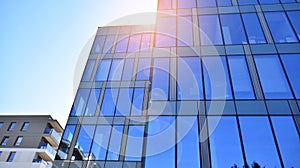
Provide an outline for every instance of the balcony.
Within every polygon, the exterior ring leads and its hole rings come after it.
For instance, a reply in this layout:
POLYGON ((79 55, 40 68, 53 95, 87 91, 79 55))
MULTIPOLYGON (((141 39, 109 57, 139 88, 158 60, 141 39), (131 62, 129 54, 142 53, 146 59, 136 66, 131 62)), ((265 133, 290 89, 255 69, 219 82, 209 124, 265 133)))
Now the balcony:
POLYGON ((33 162, 33 164, 32 168, 51 168, 52 166, 52 164, 50 163, 48 163, 42 159, 33 159, 32 164, 33 162))
POLYGON ((56 153, 56 152, 52 147, 50 144, 46 143, 41 143, 43 144, 40 144, 38 148, 41 149, 37 151, 38 154, 43 160, 48 161, 53 161, 55 157, 56 153))
POLYGON ((59 143, 61 139, 61 136, 52 128, 46 128, 44 131, 44 135, 43 135, 46 140, 54 147, 58 147, 59 143))

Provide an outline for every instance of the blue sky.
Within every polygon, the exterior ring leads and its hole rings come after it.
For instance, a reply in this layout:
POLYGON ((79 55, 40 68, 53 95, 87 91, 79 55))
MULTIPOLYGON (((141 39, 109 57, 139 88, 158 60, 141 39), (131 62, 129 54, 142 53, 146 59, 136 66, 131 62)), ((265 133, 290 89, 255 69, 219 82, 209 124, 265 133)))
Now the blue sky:
POLYGON ((103 26, 112 21, 120 17, 135 13, 156 11, 157 5, 157 0, 87 0, 89 1, 69 0, 62 1, 54 0, 37 1, 29 0, 25 1, 17 0, 4 0, 0 2, 0 75, 1 79, 0 96, 0 115, 19 114, 17 115, 49 114, 60 122, 64 126, 73 101, 73 79, 78 58, 84 46, 87 42, 95 33, 98 26, 103 26))

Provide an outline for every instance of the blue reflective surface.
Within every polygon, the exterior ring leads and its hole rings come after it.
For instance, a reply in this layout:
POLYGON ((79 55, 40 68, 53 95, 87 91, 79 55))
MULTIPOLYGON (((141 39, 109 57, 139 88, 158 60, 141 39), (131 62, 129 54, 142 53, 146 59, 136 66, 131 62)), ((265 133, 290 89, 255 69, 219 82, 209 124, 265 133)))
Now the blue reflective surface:
POLYGON ((87 64, 86 65, 82 79, 82 81, 90 81, 91 76, 95 65, 96 60, 88 60, 87 64))
POLYGON ((223 44, 222 39, 219 20, 218 15, 208 15, 204 16, 200 16, 197 18, 199 18, 200 36, 201 44, 204 45, 214 45, 223 44))
POLYGON ((257 162, 259 165, 269 167, 281 167, 278 154, 276 149, 275 144, 271 130, 269 121, 267 117, 260 117, 253 116, 249 117, 239 117, 242 136, 244 147, 246 158, 249 165, 253 162, 257 162))
POLYGON ((288 11, 287 14, 290 20, 290 22, 291 22, 294 29, 295 30, 299 40, 300 40, 300 23, 299 21, 300 11, 288 11))
POLYGON ((232 92, 231 87, 226 58, 223 56, 218 57, 214 56, 209 56, 211 57, 202 57, 203 67, 204 73, 204 77, 205 95, 206 99, 232 99, 232 92))
POLYGON ((112 80, 117 81, 121 80, 122 73, 123 69, 124 61, 121 59, 114 59, 112 62, 111 66, 108 80, 112 80))
POLYGON ((231 6, 232 4, 231 0, 217 0, 218 6, 231 6))
POLYGON ((197 6, 200 7, 215 7, 216 5, 216 0, 197 0, 197 6))
POLYGON ((177 141, 179 141, 177 144, 177 168, 183 168, 187 167, 194 168, 200 168, 200 151, 199 153, 200 148, 200 144, 198 136, 198 130, 199 126, 198 123, 198 119, 195 115, 191 117, 177 117, 177 141))
POLYGON ((242 14, 242 16, 246 31, 248 38, 250 44, 265 43, 266 43, 265 37, 263 32, 259 21, 256 13, 244 13, 246 14, 242 14))
POLYGON ((116 53, 121 52, 125 52, 127 51, 127 47, 129 38, 127 35, 119 35, 118 40, 116 44, 116 47, 115 51, 116 53))
POLYGON ((279 0, 259 0, 260 4, 270 4, 279 3, 279 0))
POLYGON ((129 116, 130 114, 132 102, 133 89, 131 88, 120 88, 119 93, 118 102, 117 104, 115 116, 129 116))
POLYGON ((124 127, 122 126, 113 126, 111 133, 111 137, 110 139, 108 151, 107 156, 107 160, 117 160, 119 159, 119 155, 121 148, 122 139, 123 135, 123 131, 124 127))
POLYGON ((178 0, 178 8, 192 8, 196 7, 196 0, 178 0))
POLYGON ((180 100, 196 100, 203 99, 203 91, 201 67, 200 58, 198 57, 185 57, 181 58, 178 58, 177 79, 177 85, 178 83, 177 90, 177 99, 180 100))
POLYGON ((290 42, 296 42, 298 41, 292 28, 284 12, 265 12, 264 14, 265 16, 269 27, 272 35, 275 42, 279 43, 290 42))
POLYGON ((132 80, 134 63, 134 59, 126 59, 125 62, 123 71, 122 80, 132 80))
POLYGON ((156 58, 155 60, 154 58, 153 73, 151 89, 151 99, 154 100, 168 100, 169 90, 169 58, 156 58))
POLYGON ((95 125, 82 125, 79 132, 75 147, 73 154, 73 155, 75 158, 75 160, 87 160, 89 155, 91 145, 93 140, 93 136, 95 128, 95 125))
POLYGON ((258 4, 257 0, 238 0, 238 4, 241 5, 245 5, 258 4))
POLYGON ((175 126, 174 121, 175 123, 175 118, 171 116, 160 116, 158 117, 149 117, 148 134, 145 163, 145 168, 161 167, 168 168, 175 168, 175 126))
POLYGON ((244 160, 243 158, 241 144, 239 136, 238 128, 236 120, 236 117, 215 117, 212 116, 208 117, 208 125, 210 137, 209 137, 211 154, 212 166, 213 167, 231 167, 235 165, 235 164, 240 167, 240 166, 244 165, 244 160))
POLYGON ((224 15, 220 15, 221 22, 224 39, 225 44, 247 44, 247 40, 245 35, 244 28, 242 23, 241 18, 239 14, 228 14, 224 15))
POLYGON ((155 46, 158 47, 168 47, 175 46, 176 44, 176 17, 160 17, 162 18, 158 18, 157 25, 155 42, 155 46))
POLYGON ((171 9, 172 5, 172 0, 160 0, 162 1, 158 1, 158 9, 171 9))
POLYGON ((76 126, 77 125, 66 125, 62 138, 64 140, 68 142, 69 143, 71 143, 72 139, 73 139, 74 133, 76 126))
POLYGON ((285 75, 281 66, 279 59, 277 55, 255 55, 254 58, 256 66, 264 94, 266 99, 277 99, 288 98, 288 99, 293 97, 290 89, 285 75))
POLYGON ((179 17, 178 20, 178 36, 177 34, 178 42, 178 46, 193 46, 193 30, 192 25, 193 27, 192 21, 192 17, 188 16, 186 17, 179 17))
POLYGON ((116 38, 112 35, 108 35, 110 36, 106 36, 106 37, 103 49, 103 53, 110 53, 112 50, 113 45, 114 41, 114 38, 116 38))
POLYGON ((142 111, 144 96, 144 88, 135 88, 134 91, 133 100, 131 114, 133 116, 140 116, 142 115, 142 111))
POLYGON ((300 73, 299 75, 300 69, 300 54, 281 54, 280 56, 287 74, 288 78, 293 89, 295 95, 298 100, 300 97, 300 73))
POLYGON ((93 116, 95 115, 96 109, 100 95, 101 91, 101 89, 92 89, 90 94, 87 106, 85 110, 85 116, 93 116))
POLYGON ((97 126, 95 133, 91 150, 90 159, 91 160, 105 160, 106 154, 107 152, 109 139, 111 130, 111 126, 105 125, 100 125, 102 126, 97 126))
POLYGON ((228 56, 228 61, 233 88, 235 99, 253 99, 255 98, 253 89, 251 81, 249 74, 248 67, 244 56, 228 56))
POLYGON ((96 71, 95 81, 103 81, 107 80, 108 75, 110 67, 111 61, 112 60, 106 59, 102 60, 101 60, 98 66, 97 73, 96 71))
POLYGON ((151 34, 143 34, 142 37, 141 45, 140 49, 141 51, 149 49, 150 45, 150 42, 151 34))
POLYGON ((293 118, 289 116, 273 116, 272 118, 271 116, 272 123, 274 128, 275 136, 277 140, 279 147, 284 166, 287 167, 292 167, 297 168, 295 167, 300 167, 300 160, 299 162, 300 154, 300 142, 299 135, 295 126, 293 118))
POLYGON ((126 147, 125 156, 125 160, 128 161, 141 161, 142 155, 143 146, 144 134, 144 126, 129 126, 127 142, 126 147))
POLYGON ((100 115, 105 116, 114 116, 114 113, 116 104, 116 100, 118 93, 118 89, 110 89, 110 88, 105 90, 104 96, 101 107, 100 115))
POLYGON ((130 36, 128 48, 128 52, 135 52, 139 51, 141 38, 141 34, 135 34, 131 36, 130 36))
POLYGON ((103 44, 104 46, 105 36, 96 36, 91 52, 91 54, 98 54, 102 52, 103 44))
POLYGON ((147 58, 139 58, 137 72, 136 76, 136 80, 149 80, 150 71, 151 59, 147 58))
POLYGON ((74 103, 71 110, 70 116, 79 116, 83 115, 85 108, 86 105, 88 101, 88 97, 90 92, 90 89, 78 89, 76 97, 74 101, 74 103))

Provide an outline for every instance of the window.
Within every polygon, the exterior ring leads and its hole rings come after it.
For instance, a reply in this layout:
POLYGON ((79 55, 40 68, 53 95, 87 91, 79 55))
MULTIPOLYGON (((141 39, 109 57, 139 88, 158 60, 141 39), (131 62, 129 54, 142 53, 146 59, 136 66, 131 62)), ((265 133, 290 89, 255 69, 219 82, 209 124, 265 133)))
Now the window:
POLYGON ((257 0, 238 0, 239 5, 249 5, 258 4, 257 0))
POLYGON ((121 52, 126 52, 127 50, 128 43, 129 39, 128 35, 119 35, 118 40, 116 44, 116 49, 115 51, 116 53, 121 52))
POLYGON ((178 8, 195 8, 196 6, 196 0, 178 0, 178 8))
POLYGON ((158 19, 156 33, 156 39, 155 43, 156 47, 169 47, 176 46, 176 17, 159 17, 158 19))
POLYGON ((140 116, 142 115, 142 111, 144 96, 144 88, 135 88, 134 90, 133 99, 131 114, 133 116, 140 116))
POLYGON ((114 43, 114 38, 116 38, 112 35, 110 35, 106 37, 105 43, 103 47, 103 52, 101 53, 111 53, 112 48, 114 43))
POLYGON ((102 52, 103 44, 104 44, 105 36, 96 36, 92 49, 91 54, 98 54, 102 52))
POLYGON ((278 154, 276 148, 274 140, 268 119, 267 117, 262 117, 252 116, 250 117, 247 116, 243 117, 239 117, 242 137, 243 141, 246 159, 248 161, 248 165, 251 165, 254 160, 257 163, 266 167, 281 167, 278 154))
POLYGON ((112 60, 105 59, 103 60, 101 60, 98 67, 95 78, 95 81, 103 81, 107 80, 108 75, 110 67, 111 61, 112 60))
POLYGON ((132 80, 133 72, 134 63, 134 59, 126 59, 125 61, 123 73, 122 78, 122 80, 127 80, 131 81, 132 80))
POLYGON ((151 99, 154 100, 168 100, 169 90, 169 58, 156 58, 155 60, 154 58, 153 73, 151 89, 151 99))
POLYGON ((284 54, 280 55, 280 56, 287 74, 288 78, 293 89, 295 95, 298 100, 300 97, 300 74, 299 76, 300 68, 300 54, 284 54))
POLYGON ((95 65, 96 60, 88 60, 88 61, 85 68, 82 79, 82 81, 90 81, 91 76, 95 65))
POLYGON ((206 99, 210 100, 211 99, 232 99, 232 92, 231 87, 226 58, 223 56, 218 57, 216 56, 209 56, 205 57, 202 57, 203 66, 204 72, 204 79, 205 93, 206 99))
POLYGON ((290 11, 288 12, 287 13, 287 14, 297 34, 299 41, 300 39, 300 23, 299 21, 300 11, 290 11))
POLYGON ((90 91, 89 89, 78 89, 76 97, 73 105, 71 111, 70 116, 79 116, 83 115, 86 105, 88 101, 88 98, 90 91))
POLYGON ((113 126, 111 133, 111 137, 110 139, 108 151, 107 156, 107 160, 119 160, 119 156, 121 148, 122 139, 123 135, 123 131, 124 127, 122 126, 113 126))
POLYGON ((16 139, 14 146, 20 146, 21 142, 22 142, 23 138, 24 137, 21 136, 17 137, 17 141, 16 139))
POLYGON ((292 117, 286 116, 273 116, 272 118, 271 116, 272 123, 274 128, 275 136, 277 140, 279 148, 282 158, 284 166, 285 167, 300 167, 299 157, 300 145, 299 136, 292 117))
POLYGON ((27 130, 29 126, 29 122, 24 122, 23 127, 22 125, 21 131, 26 131, 27 130))
POLYGON ((99 99, 101 91, 101 89, 92 89, 90 94, 86 109, 85 110, 85 116, 94 116, 95 114, 99 99))
POLYGON ((140 47, 141 35, 142 34, 133 34, 135 35, 131 35, 130 38, 128 48, 128 52, 138 52, 140 47))
POLYGON ((249 74, 248 67, 244 56, 227 56, 229 67, 233 88, 235 99, 253 99, 255 98, 251 81, 249 74))
POLYGON ((130 114, 132 102, 133 90, 132 88, 121 88, 120 87, 118 100, 116 108, 115 116, 129 116, 130 114))
POLYGON ((10 137, 7 136, 3 137, 1 144, 1 146, 6 146, 9 140, 9 138, 10 137))
POLYGON ((75 129, 76 127, 76 125, 66 125, 62 138, 62 140, 59 147, 59 151, 57 153, 57 157, 59 157, 59 159, 66 159, 67 157, 67 153, 69 152, 69 148, 73 138, 75 129))
POLYGON ((2 152, 1 150, 0 153, 0 157, 2 153, 2 152))
POLYGON ((216 5, 216 0, 197 0, 197 6, 200 7, 215 7, 216 5))
POLYGON ((255 55, 254 58, 256 66, 264 94, 266 99, 282 99, 286 98, 288 99, 292 98, 292 94, 290 89, 286 78, 277 55, 255 55))
POLYGON ((202 46, 203 45, 219 45, 223 44, 222 39, 223 41, 221 33, 219 20, 218 15, 207 15, 205 16, 199 16, 200 37, 200 38, 202 46))
POLYGON ((127 141, 125 155, 125 160, 128 161, 141 161, 142 157, 143 144, 144 136, 144 126, 129 126, 127 141))
POLYGON ((181 57, 183 58, 178 58, 178 66, 177 71, 178 69, 177 76, 177 85, 178 83, 177 90, 177 99, 180 100, 196 100, 203 99, 203 93, 202 78, 201 67, 200 58, 198 57, 181 57))
POLYGON ((212 167, 234 167, 234 165, 237 165, 237 167, 242 167, 244 164, 240 139, 237 123, 235 117, 230 117, 228 116, 224 117, 217 116, 219 117, 209 116, 208 119, 209 136, 211 161, 212 163, 212 167))
POLYGON ((9 156, 7 160, 7 162, 12 162, 15 156, 16 152, 10 152, 9 156))
POLYGON ((194 116, 190 117, 191 116, 187 116, 183 117, 177 117, 177 142, 178 140, 177 147, 177 168, 184 168, 188 167, 193 168, 200 168, 200 149, 198 130, 199 127, 198 122, 198 118, 194 116))
POLYGON ((290 42, 296 42, 298 41, 290 24, 284 12, 266 12, 264 13, 269 27, 272 35, 275 42, 279 43, 290 42))
POLYGON ((141 48, 140 49, 141 51, 149 49, 150 45, 150 42, 151 34, 143 34, 142 37, 141 48))
POLYGON ((92 143, 94 131, 95 130, 95 126, 93 125, 82 125, 79 132, 75 147, 73 154, 74 159, 77 160, 87 160, 89 155, 90 149, 92 143))
POLYGON ((231 0, 217 0, 218 6, 231 6, 232 4, 231 0))
POLYGON ((92 137, 94 141, 93 142, 93 143, 90 156, 90 160, 105 160, 106 155, 108 147, 109 138, 111 130, 111 126, 107 125, 100 125, 102 126, 97 126, 95 133, 94 138, 92 137))
POLYGON ((250 44, 265 43, 267 43, 266 42, 261 26, 257 16, 256 13, 244 13, 246 14, 242 14, 242 16, 246 31, 248 38, 250 44))
POLYGON ((280 0, 282 4, 283 3, 292 3, 296 1, 294 0, 280 0))
POLYGON ((189 15, 188 17, 179 17, 178 20, 178 46, 193 46, 193 28, 192 19, 189 15))
POLYGON ((112 62, 109 74, 109 76, 108 80, 119 81, 121 80, 122 73, 123 69, 124 61, 121 59, 114 59, 112 62))
POLYGON ((2 128, 3 124, 3 122, 0 122, 0 128, 2 128))
POLYGON ((13 131, 16 125, 16 122, 12 122, 9 127, 8 130, 9 131, 13 131))
POLYGON ((260 4, 270 4, 279 3, 279 0, 259 0, 260 4))
POLYGON ((239 14, 228 14, 224 15, 220 15, 221 22, 224 40, 225 44, 247 44, 247 40, 245 34, 243 24, 241 20, 241 18, 239 14))
POLYGON ((158 8, 161 9, 171 9, 172 7, 172 0, 161 0, 159 1, 158 2, 158 8))
POLYGON ((112 88, 107 88, 105 91, 104 96, 101 107, 101 111, 100 112, 102 116, 114 116, 115 106, 117 99, 118 93, 118 89, 112 88))
POLYGON ((149 80, 150 70, 151 63, 151 59, 149 58, 139 58, 137 71, 136 76, 136 80, 149 80))

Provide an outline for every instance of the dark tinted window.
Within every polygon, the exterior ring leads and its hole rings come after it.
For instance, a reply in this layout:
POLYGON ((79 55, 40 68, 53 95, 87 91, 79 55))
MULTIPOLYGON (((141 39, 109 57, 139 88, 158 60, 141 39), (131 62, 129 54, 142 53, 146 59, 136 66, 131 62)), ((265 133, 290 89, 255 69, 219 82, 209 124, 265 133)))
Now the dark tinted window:
POLYGON ((244 13, 246 14, 242 14, 242 16, 246 31, 248 38, 250 44, 265 43, 267 43, 266 42, 261 26, 257 16, 256 13, 244 13))

